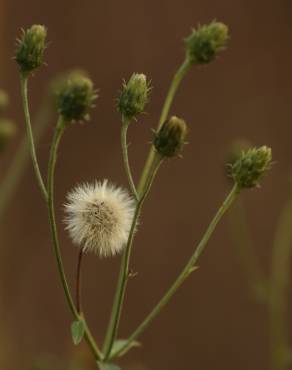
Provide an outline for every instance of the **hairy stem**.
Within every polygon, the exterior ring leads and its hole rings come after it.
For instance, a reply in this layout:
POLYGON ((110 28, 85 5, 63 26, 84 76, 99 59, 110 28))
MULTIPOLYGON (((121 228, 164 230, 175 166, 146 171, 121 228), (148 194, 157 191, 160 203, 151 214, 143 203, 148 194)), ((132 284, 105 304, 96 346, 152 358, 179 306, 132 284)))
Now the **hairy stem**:
POLYGON ((51 147, 51 149, 48 170, 48 199, 49 221, 50 223, 54 249, 58 269, 63 288, 68 305, 72 313, 76 320, 82 320, 84 323, 85 331, 84 335, 85 339, 89 346, 96 360, 101 360, 102 355, 95 342, 89 330, 83 315, 79 315, 79 313, 75 305, 71 295, 64 268, 60 247, 58 236, 55 213, 54 200, 54 178, 56 163, 58 146, 59 146, 65 127, 64 121, 60 118, 57 125, 51 147))
POLYGON ((161 157, 157 155, 154 160, 152 168, 149 174, 149 176, 144 193, 143 194, 136 204, 136 208, 130 231, 125 251, 122 258, 120 272, 111 316, 105 340, 104 345, 104 349, 105 359, 109 358, 112 348, 113 344, 116 338, 125 294, 126 287, 129 276, 129 265, 130 259, 133 240, 138 219, 145 199, 149 191, 155 176, 162 161, 161 157))
POLYGON ((289 348, 287 330, 287 303, 286 299, 287 295, 287 287, 289 279, 289 270, 291 258, 292 246, 292 196, 285 206, 280 217, 277 228, 273 247, 271 273, 270 290, 270 308, 269 312, 270 318, 271 356, 273 370, 286 370, 290 368, 289 363, 289 348))
POLYGON ((40 188, 46 202, 48 198, 47 190, 44 183, 39 167, 37 159, 34 140, 31 123, 29 110, 28 97, 28 77, 22 74, 21 75, 20 79, 21 83, 21 92, 26 125, 27 137, 29 147, 31 155, 33 165, 38 184, 40 188))
POLYGON ((130 168, 128 154, 127 133, 129 122, 124 118, 122 119, 121 138, 121 143, 123 158, 124 166, 128 181, 131 191, 136 200, 138 200, 138 196, 136 188, 133 179, 130 168))
POLYGON ((236 198, 239 193, 239 188, 235 185, 229 194, 224 201, 222 205, 217 212, 207 229, 201 240, 196 248, 194 253, 191 257, 182 271, 166 293, 163 297, 150 313, 130 336, 124 346, 120 348, 117 352, 112 354, 111 358, 115 357, 128 348, 131 344, 147 327, 155 317, 159 314, 162 309, 168 302, 182 284, 190 274, 196 268, 196 264, 199 258, 205 249, 205 248, 217 225, 225 213, 230 207, 236 198))
MULTIPOLYGON (((173 78, 165 100, 162 110, 158 125, 157 130, 161 127, 165 120, 167 119, 169 112, 171 106, 177 90, 183 78, 189 70, 191 66, 188 60, 186 59, 179 68, 175 74, 173 78)), ((138 187, 138 195, 142 194, 147 182, 147 179, 152 167, 152 164, 155 158, 155 149, 152 145, 141 176, 138 187)))

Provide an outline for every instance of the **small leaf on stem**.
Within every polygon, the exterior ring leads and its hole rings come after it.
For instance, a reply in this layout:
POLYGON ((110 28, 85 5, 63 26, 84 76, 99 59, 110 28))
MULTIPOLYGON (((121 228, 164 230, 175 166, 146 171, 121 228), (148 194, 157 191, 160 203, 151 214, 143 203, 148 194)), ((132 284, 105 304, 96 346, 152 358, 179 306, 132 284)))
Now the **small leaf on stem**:
POLYGON ((77 345, 80 343, 83 338, 85 330, 84 324, 83 321, 79 320, 72 322, 71 329, 72 339, 74 344, 77 345))

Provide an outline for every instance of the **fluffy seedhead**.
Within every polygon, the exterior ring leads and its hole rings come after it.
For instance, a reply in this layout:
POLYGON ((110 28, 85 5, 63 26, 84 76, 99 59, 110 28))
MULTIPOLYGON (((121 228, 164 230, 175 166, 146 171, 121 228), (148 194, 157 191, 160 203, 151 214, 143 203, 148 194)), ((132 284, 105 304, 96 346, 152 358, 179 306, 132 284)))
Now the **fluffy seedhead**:
POLYGON ((106 257, 115 255, 122 251, 127 242, 134 214, 135 204, 133 200, 126 191, 109 183, 106 179, 102 182, 97 182, 94 184, 84 184, 77 187, 67 195, 68 202, 65 206, 66 219, 65 219, 66 227, 74 243, 85 251, 92 252, 100 256, 106 257))

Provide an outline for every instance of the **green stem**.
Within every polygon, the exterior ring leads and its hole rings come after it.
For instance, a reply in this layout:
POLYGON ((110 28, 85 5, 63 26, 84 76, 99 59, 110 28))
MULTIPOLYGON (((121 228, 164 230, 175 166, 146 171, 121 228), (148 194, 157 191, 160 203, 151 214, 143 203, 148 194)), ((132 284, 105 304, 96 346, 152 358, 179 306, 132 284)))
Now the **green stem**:
POLYGON ((285 206, 280 217, 277 228, 273 247, 271 273, 270 290, 270 308, 269 312, 270 318, 270 330, 271 342, 272 370, 285 370, 289 368, 289 348, 287 330, 287 324, 286 320, 287 316, 287 303, 286 299, 287 295, 287 287, 289 279, 289 270, 291 258, 292 246, 292 197, 285 206))
POLYGON ((132 193, 136 200, 138 200, 138 196, 136 188, 133 179, 129 163, 128 153, 127 136, 127 132, 129 124, 129 121, 124 118, 122 119, 121 138, 121 143, 123 158, 125 170, 130 188, 132 193))
POLYGON ((229 194, 226 198, 209 225, 206 231, 198 245, 194 253, 191 257, 182 271, 169 289, 163 297, 150 313, 130 336, 124 346, 117 351, 118 352, 112 354, 111 359, 117 356, 131 345, 131 344, 146 328, 155 317, 159 314, 162 309, 168 302, 182 284, 190 274, 196 268, 196 264, 199 258, 205 249, 206 246, 217 225, 225 213, 230 207, 236 198, 239 193, 239 188, 235 185, 229 194))
POLYGON ((96 360, 101 360, 102 355, 95 342, 88 328, 85 320, 83 314, 79 314, 75 306, 73 299, 71 295, 64 268, 62 258, 58 236, 55 213, 54 200, 54 178, 56 163, 58 146, 59 146, 65 127, 64 121, 60 118, 57 125, 51 147, 51 149, 48 170, 48 201, 49 219, 51 230, 54 248, 55 255, 57 263, 58 269, 62 284, 63 289, 70 309, 72 313, 76 320, 82 320, 84 324, 85 330, 84 337, 90 348, 96 360))
MULTIPOLYGON (((29 147, 26 135, 25 134, 19 145, 13 159, 0 185, 0 220, 1 220, 18 186, 26 168, 28 163, 29 157, 29 147)), ((34 131, 34 140, 37 145, 44 132, 47 126, 51 116, 51 111, 50 106, 48 103, 48 99, 49 98, 45 99, 40 108, 35 119, 35 123, 33 127, 34 131)))
POLYGON ((32 161, 37 180, 40 188, 45 200, 47 201, 48 197, 47 190, 44 184, 44 183, 39 167, 37 159, 34 141, 31 123, 29 110, 28 97, 28 77, 22 74, 21 75, 20 79, 21 83, 21 92, 24 112, 26 125, 28 145, 29 145, 32 161))
POLYGON ((122 258, 120 271, 117 288, 110 320, 105 339, 104 346, 103 350, 105 355, 105 359, 109 358, 112 348, 113 344, 116 338, 123 304, 126 288, 127 283, 129 276, 129 265, 131 253, 132 246, 136 228, 140 213, 145 199, 150 189, 153 182, 155 176, 162 161, 161 157, 157 155, 154 160, 152 168, 150 172, 144 193, 138 201, 136 205, 135 213, 133 219, 125 251, 122 258))
MULTIPOLYGON (((186 58, 175 74, 172 81, 164 103, 158 125, 157 130, 159 130, 162 125, 168 117, 169 111, 171 106, 177 90, 183 78, 191 67, 191 65, 187 59, 186 58)), ((155 157, 155 149, 152 145, 141 176, 138 187, 138 195, 142 194, 150 171, 155 157)))
POLYGON ((259 301, 266 302, 268 291, 268 283, 261 269, 258 261, 255 254, 249 228, 247 222, 244 205, 242 199, 238 199, 230 215, 230 220, 232 236, 234 243, 237 248, 238 253, 242 263, 243 268, 246 273, 251 291, 259 301))

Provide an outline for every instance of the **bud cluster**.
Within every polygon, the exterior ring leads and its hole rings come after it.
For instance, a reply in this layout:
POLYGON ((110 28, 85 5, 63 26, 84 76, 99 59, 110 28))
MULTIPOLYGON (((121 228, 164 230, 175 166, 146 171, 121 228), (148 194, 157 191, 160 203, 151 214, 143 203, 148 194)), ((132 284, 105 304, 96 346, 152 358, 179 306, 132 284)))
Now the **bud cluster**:
POLYGON ((118 110, 127 120, 131 120, 138 114, 143 112, 145 106, 148 101, 150 88, 145 75, 141 74, 134 73, 131 77, 128 83, 124 83, 122 89, 120 96, 118 99, 118 110))
POLYGON ((164 123, 156 134, 154 139, 153 144, 157 152, 163 157, 171 157, 178 156, 182 151, 187 133, 187 126, 185 121, 173 115, 169 120, 164 123))
POLYGON ((18 40, 16 54, 15 59, 19 66, 22 73, 28 74, 39 67, 43 64, 43 59, 44 51, 46 46, 45 44, 46 36, 47 32, 45 27, 41 25, 34 25, 25 31, 24 30, 20 40, 18 40))
POLYGON ((266 146, 263 146, 259 148, 252 148, 241 154, 241 155, 233 165, 231 165, 231 175, 239 188, 250 188, 258 186, 260 180, 267 170, 268 171, 270 169, 272 162, 272 149, 266 146))
POLYGON ((187 57, 188 61, 192 64, 203 64, 210 63, 225 46, 228 39, 228 28, 224 23, 218 22, 213 21, 208 25, 201 26, 193 30, 190 36, 185 40, 186 44, 186 49, 187 57))
POLYGON ((56 101, 58 110, 60 114, 63 118, 65 122, 78 121, 89 120, 89 113, 90 109, 94 106, 94 101, 96 100, 97 96, 96 90, 94 89, 93 82, 85 74, 80 71, 74 71, 61 81, 59 81, 56 93, 56 101))

